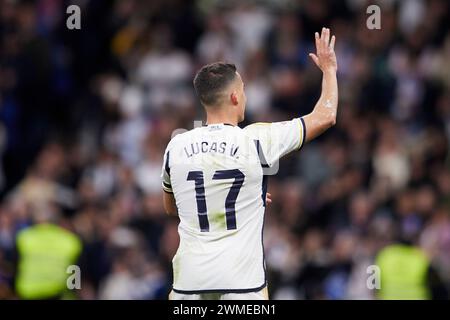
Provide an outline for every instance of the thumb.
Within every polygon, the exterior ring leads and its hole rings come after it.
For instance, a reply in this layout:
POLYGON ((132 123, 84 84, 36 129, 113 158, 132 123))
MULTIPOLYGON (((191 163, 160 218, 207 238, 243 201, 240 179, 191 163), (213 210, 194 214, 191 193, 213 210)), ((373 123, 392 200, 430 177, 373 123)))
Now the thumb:
POLYGON ((317 56, 315 54, 311 53, 309 55, 316 65, 319 67, 319 60, 317 56))

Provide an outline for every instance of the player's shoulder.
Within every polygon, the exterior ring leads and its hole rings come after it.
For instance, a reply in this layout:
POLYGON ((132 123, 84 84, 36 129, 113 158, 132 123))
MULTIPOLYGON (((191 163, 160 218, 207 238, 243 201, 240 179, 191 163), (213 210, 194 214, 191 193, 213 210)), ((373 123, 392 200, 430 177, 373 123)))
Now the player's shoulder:
POLYGON ((253 137, 256 139, 263 139, 268 138, 279 135, 287 130, 295 129, 296 130, 299 125, 300 127, 300 118, 292 118, 294 119, 284 121, 274 122, 258 122, 248 125, 244 129, 248 136, 253 137))
POLYGON ((258 122, 250 124, 243 128, 243 130, 248 131, 262 130, 271 126, 272 123, 270 122, 258 122))
POLYGON ((263 133, 268 131, 268 129, 270 129, 272 123, 268 122, 255 122, 257 123, 250 124, 243 128, 243 131, 247 136, 252 137, 257 137, 263 133))
POLYGON ((186 141, 190 140, 195 136, 199 134, 199 132, 202 127, 198 127, 190 130, 178 133, 173 136, 169 142, 167 146, 167 149, 173 148, 174 146, 185 143, 186 141))
POLYGON ((300 121, 300 119, 298 118, 292 118, 294 119, 277 122, 257 122, 244 127, 244 130, 248 132, 254 132, 272 130, 270 129, 286 126, 300 121))

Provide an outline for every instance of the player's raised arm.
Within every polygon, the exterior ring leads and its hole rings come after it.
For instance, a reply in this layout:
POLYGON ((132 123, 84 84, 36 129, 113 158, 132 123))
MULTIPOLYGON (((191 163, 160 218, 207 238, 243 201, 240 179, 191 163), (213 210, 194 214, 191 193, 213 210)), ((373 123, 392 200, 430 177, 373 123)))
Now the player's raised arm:
POLYGON ((310 141, 321 134, 336 123, 337 108, 338 102, 338 89, 336 73, 337 71, 337 62, 334 49, 335 39, 334 35, 330 38, 330 30, 327 28, 322 28, 320 37, 316 31, 315 36, 316 54, 310 53, 309 55, 315 63, 321 70, 323 72, 322 87, 321 95, 312 112, 309 114, 303 117, 306 128, 306 141, 310 141))

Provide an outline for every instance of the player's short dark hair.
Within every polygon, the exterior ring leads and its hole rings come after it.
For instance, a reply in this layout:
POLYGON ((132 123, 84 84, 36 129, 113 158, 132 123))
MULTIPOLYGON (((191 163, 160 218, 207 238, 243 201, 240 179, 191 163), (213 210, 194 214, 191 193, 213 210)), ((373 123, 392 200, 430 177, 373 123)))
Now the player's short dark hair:
POLYGON ((233 64, 221 62, 214 63, 203 66, 197 73, 193 81, 195 90, 200 100, 203 105, 211 106, 217 104, 222 92, 236 77, 236 66, 233 64))

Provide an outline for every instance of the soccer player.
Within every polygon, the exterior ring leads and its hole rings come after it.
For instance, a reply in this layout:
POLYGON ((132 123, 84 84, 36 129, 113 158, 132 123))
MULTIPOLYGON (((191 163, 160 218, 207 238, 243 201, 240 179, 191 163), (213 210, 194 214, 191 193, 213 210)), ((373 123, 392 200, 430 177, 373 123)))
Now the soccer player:
POLYGON ((194 87, 207 116, 206 125, 175 136, 169 143, 165 151, 162 172, 165 208, 168 214, 178 214, 180 221, 178 229, 180 240, 179 247, 173 261, 173 287, 168 299, 220 299, 224 300, 245 299, 253 300, 268 299, 262 234, 266 201, 267 179, 266 170, 276 167, 279 158, 295 150, 299 150, 305 143, 313 139, 335 124, 338 98, 337 63, 334 50, 335 38, 328 28, 323 28, 320 35, 315 33, 316 54, 311 53, 310 57, 323 73, 321 96, 310 114, 289 121, 270 123, 256 123, 241 129, 236 125, 244 119, 246 100, 243 82, 234 65, 219 62, 204 66, 195 76, 194 87))

